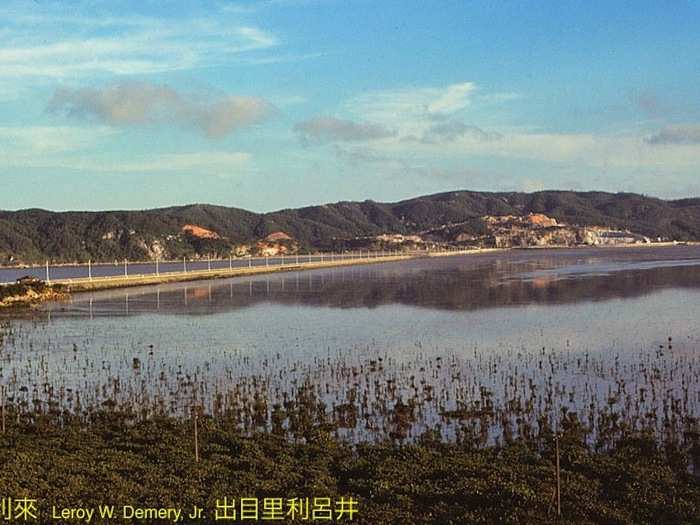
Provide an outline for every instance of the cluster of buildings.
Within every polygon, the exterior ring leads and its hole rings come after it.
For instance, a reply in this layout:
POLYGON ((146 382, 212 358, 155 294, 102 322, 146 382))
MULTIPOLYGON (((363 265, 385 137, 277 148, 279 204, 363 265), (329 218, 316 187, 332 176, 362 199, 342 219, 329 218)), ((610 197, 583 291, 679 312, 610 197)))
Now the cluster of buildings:
POLYGON ((472 244, 502 248, 513 247, 574 246, 581 245, 589 245, 593 246, 637 244, 652 242, 648 237, 625 230, 618 230, 597 226, 585 227, 565 224, 543 214, 533 213, 526 215, 481 216, 486 231, 479 235, 460 233, 454 237, 452 241, 463 244, 472 244))

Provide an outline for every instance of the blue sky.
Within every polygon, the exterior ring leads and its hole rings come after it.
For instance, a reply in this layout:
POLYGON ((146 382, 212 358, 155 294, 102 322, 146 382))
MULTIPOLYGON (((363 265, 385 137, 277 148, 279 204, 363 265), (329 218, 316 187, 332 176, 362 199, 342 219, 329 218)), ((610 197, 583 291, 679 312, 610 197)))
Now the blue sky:
POLYGON ((262 211, 342 200, 393 200, 454 189, 521 191, 556 189, 631 191, 669 198, 700 196, 700 36, 700 3, 668 0, 651 2, 517 2, 313 0, 266 0, 197 2, 9 1, 0 5, 0 208, 97 209, 146 208, 198 202, 213 203, 262 211))

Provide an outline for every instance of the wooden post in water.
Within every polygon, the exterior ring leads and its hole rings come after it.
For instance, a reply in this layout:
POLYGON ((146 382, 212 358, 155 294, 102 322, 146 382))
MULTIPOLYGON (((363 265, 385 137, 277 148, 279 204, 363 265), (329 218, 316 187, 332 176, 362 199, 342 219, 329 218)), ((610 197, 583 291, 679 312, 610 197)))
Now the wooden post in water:
POLYGON ((46 264, 46 280, 47 284, 50 283, 49 265, 49 261, 47 259, 46 264))
POLYGON ((557 515, 560 519, 561 515, 561 487, 560 464, 559 436, 558 435, 555 437, 556 459, 556 484, 557 506, 557 515))
POLYGON ((88 260, 88 276, 89 280, 92 280, 91 261, 92 260, 88 260))
POLYGON ((194 436, 195 456, 195 460, 198 464, 199 462, 199 456, 198 433, 198 415, 196 411, 196 407, 195 406, 194 421, 194 436))
POLYGON ((186 257, 183 257, 183 272, 185 273, 187 272, 186 263, 186 257))

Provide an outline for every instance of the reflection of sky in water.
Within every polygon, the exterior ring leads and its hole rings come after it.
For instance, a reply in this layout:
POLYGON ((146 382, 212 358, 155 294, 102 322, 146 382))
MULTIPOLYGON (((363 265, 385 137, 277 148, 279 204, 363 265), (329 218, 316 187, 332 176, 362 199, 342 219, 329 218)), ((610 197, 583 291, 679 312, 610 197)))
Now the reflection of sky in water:
POLYGON ((30 335, 36 349, 49 347, 54 351, 72 351, 73 346, 116 350, 124 347, 144 349, 151 343, 160 356, 179 355, 192 363, 201 363, 211 359, 218 349, 234 349, 247 355, 282 352, 291 359, 309 359, 335 349, 375 346, 398 357, 404 349, 419 343, 436 351, 467 352, 475 346, 496 350, 500 347, 560 347, 568 342, 575 350, 602 351, 634 351, 664 342, 670 335, 677 340, 678 349, 688 340, 694 341, 698 333, 696 308, 700 303, 700 290, 674 290, 660 291, 640 298, 553 305, 532 305, 470 311, 433 310, 403 305, 386 305, 373 308, 335 309, 262 302, 245 308, 194 316, 165 315, 151 313, 129 316, 52 317, 50 323, 36 322, 30 335))
MULTIPOLYGON (((510 373, 543 386, 546 374, 540 369, 541 351, 557 356, 553 381, 575 391, 576 405, 584 406, 594 395, 603 400, 621 378, 635 394, 644 383, 641 369, 660 368, 665 388, 680 396, 685 382, 695 388, 690 409, 697 410, 698 327, 697 312, 700 301, 700 276, 697 265, 680 264, 622 261, 617 273, 599 276, 600 256, 593 258, 592 275, 578 272, 575 279, 532 281, 532 267, 566 275, 567 262, 581 267, 579 254, 526 252, 505 260, 489 257, 451 258, 372 267, 279 275, 229 281, 182 284, 75 296, 71 305, 53 305, 33 320, 15 320, 16 338, 7 340, 2 362, 2 380, 7 384, 48 384, 84 392, 83 402, 114 397, 113 378, 121 378, 120 395, 145 400, 144 395, 171 399, 190 395, 177 372, 204 386, 204 398, 225 391, 243 377, 264 376, 272 391, 295 390, 294 381, 313 376, 315 381, 335 383, 329 401, 340 403, 352 384, 330 369, 365 365, 380 356, 386 361, 383 376, 399 377, 400 391, 409 392, 405 376, 412 374, 452 393, 446 406, 454 408, 457 398, 478 395, 477 385, 488 385, 498 396, 508 389, 502 384, 510 373), (438 356, 459 361, 453 368, 432 369, 438 356), (656 350, 672 336, 673 348, 660 354, 656 350), (584 354, 596 364, 588 368, 580 363, 584 354), (460 381, 452 381, 455 371, 461 371, 460 381), (499 374, 492 373, 492 364, 499 367, 499 374), (134 358, 142 364, 135 370, 134 358), (684 380, 679 371, 689 371, 684 380)), ((429 423, 438 420, 437 409, 424 415, 429 423)), ((616 262, 605 262, 609 274, 616 262)))

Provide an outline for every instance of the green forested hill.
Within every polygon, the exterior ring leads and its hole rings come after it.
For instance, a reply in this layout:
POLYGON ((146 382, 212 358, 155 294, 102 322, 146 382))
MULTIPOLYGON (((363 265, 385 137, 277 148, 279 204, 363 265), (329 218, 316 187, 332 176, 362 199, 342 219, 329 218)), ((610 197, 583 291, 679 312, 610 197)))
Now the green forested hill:
POLYGON ((255 242, 271 232, 282 231, 294 237, 304 248, 324 248, 332 246, 333 240, 388 233, 411 234, 461 222, 463 231, 479 228, 479 221, 469 220, 486 215, 544 213, 562 222, 577 225, 598 225, 631 230, 648 236, 682 240, 700 240, 700 198, 670 201, 629 193, 543 191, 534 193, 496 193, 456 191, 415 198, 395 203, 361 202, 342 202, 259 214, 236 208, 199 204, 141 211, 53 212, 42 210, 0 211, 0 261, 39 261, 47 258, 64 261, 85 260, 142 259, 152 256, 154 243, 160 246, 164 256, 173 257, 213 252, 225 253, 238 244, 255 242), (184 224, 191 224, 216 232, 222 239, 201 239, 181 232, 184 224))

